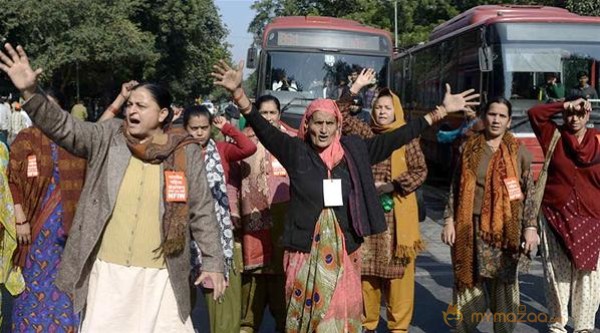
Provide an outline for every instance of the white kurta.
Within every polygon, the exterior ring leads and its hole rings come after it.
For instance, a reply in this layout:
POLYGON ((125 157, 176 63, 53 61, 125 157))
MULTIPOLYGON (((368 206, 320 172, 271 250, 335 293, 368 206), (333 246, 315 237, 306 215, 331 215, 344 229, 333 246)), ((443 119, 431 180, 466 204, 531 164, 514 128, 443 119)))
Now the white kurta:
POLYGON ((174 292, 170 282, 167 269, 159 269, 117 265, 97 259, 94 264, 91 272, 86 307, 81 332, 194 332, 190 316, 184 324, 180 319, 174 292))

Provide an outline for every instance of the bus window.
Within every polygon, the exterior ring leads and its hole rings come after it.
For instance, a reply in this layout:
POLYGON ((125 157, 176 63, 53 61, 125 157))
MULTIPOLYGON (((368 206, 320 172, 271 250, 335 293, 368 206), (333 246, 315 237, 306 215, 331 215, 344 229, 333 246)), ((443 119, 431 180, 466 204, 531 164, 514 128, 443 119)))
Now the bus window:
POLYGON ((337 99, 342 91, 350 88, 351 72, 359 71, 363 68, 373 68, 377 74, 377 83, 380 87, 387 86, 387 75, 389 58, 385 56, 375 56, 340 54, 328 54, 313 52, 300 52, 268 51, 267 58, 266 79, 261 83, 267 92, 279 97, 291 94, 297 98, 305 99, 324 98, 337 99))

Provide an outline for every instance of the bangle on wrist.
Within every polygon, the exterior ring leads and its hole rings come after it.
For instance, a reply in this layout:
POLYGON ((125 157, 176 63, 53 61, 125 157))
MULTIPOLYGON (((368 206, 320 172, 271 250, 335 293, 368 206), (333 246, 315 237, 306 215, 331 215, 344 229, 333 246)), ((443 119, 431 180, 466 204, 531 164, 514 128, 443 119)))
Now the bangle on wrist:
POLYGON ((531 226, 527 227, 525 227, 524 230, 536 230, 537 232, 537 227, 531 226))
POLYGON ((28 223, 28 221, 26 220, 22 222, 16 222, 15 220, 15 224, 18 225, 22 225, 28 223))
POLYGON ((240 110, 244 110, 242 111, 249 110, 251 108, 252 104, 251 101, 247 106, 243 107, 238 104, 240 110))
POLYGON ((241 87, 237 87, 233 92, 233 97, 234 101, 238 101, 242 96, 244 93, 243 88, 241 87))
POLYGON ((110 105, 107 109, 107 111, 111 112, 112 114, 116 116, 117 115, 120 113, 120 109, 116 107, 115 107, 112 105, 110 105))

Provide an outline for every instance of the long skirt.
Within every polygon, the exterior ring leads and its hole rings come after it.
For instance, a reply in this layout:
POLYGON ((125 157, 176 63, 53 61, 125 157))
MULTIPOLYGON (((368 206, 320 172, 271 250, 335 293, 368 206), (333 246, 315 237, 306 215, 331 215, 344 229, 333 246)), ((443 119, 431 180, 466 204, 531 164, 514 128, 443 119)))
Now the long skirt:
MULTIPOLYGON (((58 170, 55 165, 53 179, 42 202, 41 215, 47 217, 33 241, 25 259, 25 265, 22 272, 25 283, 25 289, 15 301, 13 308, 12 325, 13 331, 24 332, 75 332, 79 324, 79 317, 74 311, 71 297, 57 288, 54 283, 56 278, 65 243, 65 234, 62 227, 63 211, 59 189, 56 185, 59 181, 58 170)), ((56 161, 57 147, 53 146, 53 157, 56 161)))
POLYGON ((171 285, 167 269, 146 268, 120 265, 106 262, 96 259, 91 272, 86 306, 81 332, 195 332, 189 315, 184 323, 180 318, 175 295, 171 285))
POLYGON ((284 261, 286 269, 286 289, 287 309, 286 332, 325 332, 329 333, 344 332, 361 332, 362 299, 361 288, 359 251, 355 251, 351 256, 347 255, 343 232, 340 228, 333 211, 326 208, 321 214, 316 225, 310 253, 286 251, 284 261))

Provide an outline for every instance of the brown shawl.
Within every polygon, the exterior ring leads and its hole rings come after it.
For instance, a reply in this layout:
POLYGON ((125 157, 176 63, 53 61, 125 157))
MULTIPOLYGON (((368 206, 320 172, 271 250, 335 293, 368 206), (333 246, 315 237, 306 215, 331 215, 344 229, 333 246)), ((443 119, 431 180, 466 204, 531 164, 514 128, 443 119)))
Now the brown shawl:
MULTIPOLYGON (((494 247, 503 249, 512 252, 518 252, 521 232, 521 222, 522 200, 516 200, 510 201, 507 189, 504 183, 504 178, 515 177, 518 181, 520 177, 517 164, 519 141, 508 131, 504 136, 499 149, 493 154, 487 169, 484 195, 480 220, 480 231, 478 236, 484 241, 494 247)), ((473 206, 477 175, 477 171, 486 145, 486 139, 484 133, 479 133, 468 140, 465 144, 462 156, 461 177, 460 182, 458 208, 456 215, 456 242, 453 253, 455 280, 458 289, 472 288, 476 282, 474 248, 473 206)))
MULTIPOLYGON (((165 131, 163 135, 155 136, 153 139, 143 143, 132 136, 123 127, 123 132, 125 136, 127 144, 133 156, 147 163, 156 164, 164 163, 164 171, 173 171, 186 172, 186 154, 184 149, 187 144, 200 143, 190 135, 182 128, 171 128, 165 131)), ((167 256, 175 255, 179 253, 184 249, 185 243, 185 234, 189 219, 189 208, 187 202, 169 202, 165 199, 164 204, 165 210, 163 218, 163 240, 159 250, 167 256)))
MULTIPOLYGON (((42 204, 53 176, 54 163, 52 159, 51 146, 51 140, 35 127, 31 127, 20 131, 11 147, 8 174, 9 184, 13 199, 15 204, 21 204, 27 219, 30 223, 32 234, 32 239, 36 239, 43 224, 48 217, 42 210, 42 204), (37 164, 38 177, 27 178, 28 156, 35 155, 37 164)), ((63 207, 62 227, 65 234, 69 233, 77 205, 85 179, 86 169, 86 160, 75 156, 58 146, 58 166, 60 177, 60 182, 57 189, 60 193, 60 201, 63 207)), ((31 245, 19 245, 13 259, 16 264, 23 267, 26 255, 29 251, 31 245)))

